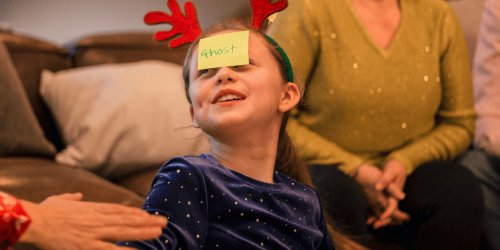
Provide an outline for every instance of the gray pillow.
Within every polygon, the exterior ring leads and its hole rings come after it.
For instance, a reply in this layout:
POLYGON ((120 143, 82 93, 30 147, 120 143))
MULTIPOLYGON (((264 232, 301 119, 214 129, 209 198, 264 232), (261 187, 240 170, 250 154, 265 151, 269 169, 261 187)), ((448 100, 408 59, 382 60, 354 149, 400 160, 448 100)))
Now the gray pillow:
POLYGON ((54 157, 56 150, 53 144, 48 141, 44 136, 43 131, 38 122, 32 109, 22 83, 8 52, 6 46, 0 40, 0 156, 37 156, 54 157))

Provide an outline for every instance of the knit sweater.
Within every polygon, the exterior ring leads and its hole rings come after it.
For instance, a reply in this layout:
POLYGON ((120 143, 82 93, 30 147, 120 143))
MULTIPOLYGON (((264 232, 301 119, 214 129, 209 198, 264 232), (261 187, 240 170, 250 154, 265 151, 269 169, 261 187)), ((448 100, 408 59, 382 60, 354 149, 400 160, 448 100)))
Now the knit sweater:
POLYGON ((277 16, 275 23, 270 28, 269 33, 288 54, 295 74, 299 79, 299 88, 304 91, 303 102, 292 114, 287 129, 300 156, 309 164, 338 164, 341 170, 348 172, 365 162, 380 167, 391 158, 402 162, 409 174, 422 163, 438 160, 450 160, 464 151, 473 139, 475 115, 473 107, 472 81, 465 40, 456 16, 447 3, 440 0, 400 0, 401 18, 397 32, 389 48, 384 50, 370 36, 350 0, 289 0, 289 7, 277 16))

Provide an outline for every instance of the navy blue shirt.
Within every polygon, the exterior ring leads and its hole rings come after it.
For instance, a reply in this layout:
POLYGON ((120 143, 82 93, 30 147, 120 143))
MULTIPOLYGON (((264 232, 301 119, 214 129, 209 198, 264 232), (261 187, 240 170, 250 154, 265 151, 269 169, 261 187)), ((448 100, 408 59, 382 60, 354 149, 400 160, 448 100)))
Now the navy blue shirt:
POLYGON ((117 242, 118 245, 133 247, 140 249, 244 249, 334 249, 323 215, 319 199, 314 189, 277 172, 273 175, 274 183, 261 182, 226 168, 210 155, 175 157, 163 166, 153 180, 152 187, 142 208, 152 214, 159 214, 167 217, 168 223, 160 238, 155 240, 135 242, 117 242))

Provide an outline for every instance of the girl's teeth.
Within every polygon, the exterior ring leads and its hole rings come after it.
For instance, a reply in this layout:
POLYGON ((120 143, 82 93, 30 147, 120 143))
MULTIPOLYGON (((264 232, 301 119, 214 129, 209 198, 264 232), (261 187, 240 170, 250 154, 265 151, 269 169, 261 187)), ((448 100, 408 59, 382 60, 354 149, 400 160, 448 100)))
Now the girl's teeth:
POLYGON ((227 101, 236 100, 240 100, 242 99, 238 96, 233 94, 228 94, 228 95, 220 97, 218 100, 220 102, 227 101))

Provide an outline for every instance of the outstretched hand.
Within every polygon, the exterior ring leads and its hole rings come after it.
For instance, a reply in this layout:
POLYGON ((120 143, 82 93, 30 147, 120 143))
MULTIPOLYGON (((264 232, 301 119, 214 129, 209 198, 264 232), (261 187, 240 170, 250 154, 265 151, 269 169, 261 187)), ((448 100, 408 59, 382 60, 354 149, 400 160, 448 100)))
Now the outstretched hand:
POLYGON ((80 193, 52 196, 39 204, 22 201, 23 206, 32 219, 30 226, 20 240, 32 243, 44 249, 130 249, 123 247, 119 247, 108 241, 152 239, 160 236, 162 228, 166 226, 167 222, 166 217, 151 215, 141 209, 123 206, 118 204, 87 202, 81 202, 83 195, 80 193))

